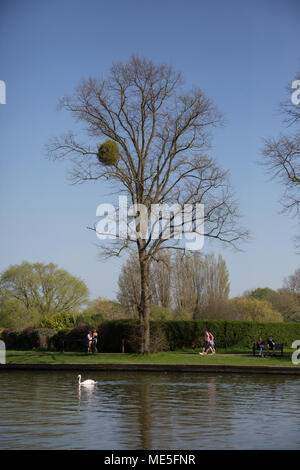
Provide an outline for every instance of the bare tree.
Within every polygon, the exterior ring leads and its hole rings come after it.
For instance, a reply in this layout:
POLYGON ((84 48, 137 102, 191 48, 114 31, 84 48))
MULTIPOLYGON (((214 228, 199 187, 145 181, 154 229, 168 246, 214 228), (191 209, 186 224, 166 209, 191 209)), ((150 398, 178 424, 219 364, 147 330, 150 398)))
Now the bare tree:
POLYGON ((160 261, 156 262, 154 261, 151 266, 151 291, 152 303, 161 307, 170 308, 172 302, 171 298, 172 296, 171 287, 172 267, 172 263, 170 253, 165 251, 161 250, 160 257, 160 261))
POLYGON ((300 202, 300 132, 290 135, 282 135, 278 140, 274 139, 266 139, 263 154, 265 158, 265 164, 275 177, 277 177, 282 183, 284 187, 284 193, 281 202, 285 212, 295 211, 298 216, 299 214, 300 202))
MULTIPOLYGON (((133 316, 134 316, 137 310, 139 312, 141 301, 141 285, 139 259, 137 253, 133 253, 122 267, 118 281, 118 287, 119 287, 117 296, 118 300, 128 313, 133 316)), ((155 261, 151 263, 150 270, 150 303, 153 305, 169 308, 171 307, 171 282, 172 268, 170 256, 168 252, 161 252, 161 260, 158 262, 155 261)))
POLYGON ((199 265, 202 264, 202 260, 198 252, 195 256, 190 253, 177 252, 175 257, 174 257, 172 269, 172 278, 173 292, 174 306, 177 311, 187 311, 193 315, 197 305, 197 286, 199 270, 199 265))
MULTIPOLYGON (((150 267, 150 289, 151 305, 175 309, 175 317, 182 311, 189 313, 191 317, 197 318, 204 315, 208 317, 215 316, 221 317, 223 310, 222 305, 228 301, 230 287, 229 276, 225 260, 219 255, 217 259, 213 254, 202 255, 198 252, 186 252, 178 251, 172 258, 170 253, 162 250, 160 255, 161 259, 159 262, 153 261, 150 267)), ((141 288, 139 270, 139 260, 137 254, 133 253, 122 267, 119 280, 118 300, 132 316, 140 308, 141 288)))
POLYGON ((300 269, 298 269, 291 275, 287 277, 289 278, 284 279, 284 288, 288 290, 290 292, 297 295, 300 300, 300 269))
MULTIPOLYGON (((280 202, 284 213, 293 213, 299 220, 300 208, 300 117, 300 104, 293 103, 291 99, 293 89, 289 86, 288 93, 288 100, 280 104, 280 110, 287 125, 287 129, 285 133, 280 135, 278 139, 272 138, 265 139, 263 151, 263 163, 271 175, 279 180, 282 184, 284 191, 280 202)), ((300 73, 297 77, 300 86, 300 73)), ((300 242, 300 238, 296 237, 297 243, 300 242)))
POLYGON ((201 256, 199 252, 192 253, 184 254, 180 253, 175 257, 173 271, 173 283, 174 289, 173 296, 176 308, 186 310, 193 314, 194 318, 217 316, 222 317, 223 306, 228 300, 230 288, 229 276, 225 261, 220 254, 217 260, 213 253, 201 256))
POLYGON ((214 254, 207 254, 203 259, 201 272, 197 284, 198 299, 197 306, 196 317, 203 316, 208 316, 221 317, 227 301, 229 297, 230 288, 229 275, 226 262, 220 254, 216 260, 214 254))
POLYGON ((137 254, 133 253, 122 267, 121 272, 119 276, 118 283, 118 292, 117 296, 118 300, 128 313, 133 317, 139 309, 141 302, 141 285, 139 271, 139 259, 137 254))
MULTIPOLYGON (((133 244, 138 254, 141 285, 140 319, 141 329, 141 353, 149 352, 150 336, 150 265, 153 260, 159 261, 161 248, 185 249, 182 240, 166 235, 166 225, 161 215, 158 236, 153 237, 154 223, 148 231, 141 224, 139 210, 141 206, 146 207, 146 226, 152 205, 173 204, 182 208, 186 205, 205 204, 204 222, 205 230, 202 235, 234 245, 248 233, 239 227, 239 216, 237 204, 232 195, 232 191, 227 172, 219 168, 215 161, 207 153, 210 146, 210 131, 221 122, 220 114, 200 89, 195 88, 188 92, 184 91, 182 77, 166 64, 155 65, 152 61, 133 56, 128 62, 113 64, 107 79, 90 78, 81 82, 74 94, 61 100, 61 106, 80 122, 84 123, 89 144, 79 142, 72 133, 52 140, 48 148, 50 155, 56 159, 67 157, 73 161, 72 177, 74 182, 106 180, 119 191, 129 196, 134 212, 137 236, 117 239, 102 250, 107 256, 117 255, 133 244), (99 141, 105 137, 116 143, 120 149, 119 160, 110 166, 101 164, 97 158, 99 141)), ((174 229, 174 223, 177 219, 173 211, 171 218, 173 225, 173 236, 182 225, 177 221, 174 229)), ((195 215, 189 230, 196 236, 195 215)))

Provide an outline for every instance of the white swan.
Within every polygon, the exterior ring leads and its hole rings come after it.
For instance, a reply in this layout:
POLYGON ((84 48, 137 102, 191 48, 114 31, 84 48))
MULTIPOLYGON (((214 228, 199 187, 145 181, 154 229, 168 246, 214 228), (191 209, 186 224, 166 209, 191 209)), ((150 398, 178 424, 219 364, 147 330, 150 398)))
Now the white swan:
POLYGON ((93 380, 91 380, 89 379, 82 382, 81 381, 81 376, 79 373, 78 378, 78 384, 84 386, 91 386, 96 384, 97 382, 93 380))

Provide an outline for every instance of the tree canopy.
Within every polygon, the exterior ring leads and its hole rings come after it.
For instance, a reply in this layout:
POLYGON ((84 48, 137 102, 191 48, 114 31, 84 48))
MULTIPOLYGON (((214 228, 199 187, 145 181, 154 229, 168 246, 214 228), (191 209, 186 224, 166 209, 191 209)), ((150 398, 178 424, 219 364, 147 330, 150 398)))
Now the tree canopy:
POLYGON ((13 312, 12 306, 25 315, 40 319, 62 312, 66 312, 78 309, 87 301, 88 295, 88 288, 82 280, 70 274, 65 270, 58 268, 56 264, 52 263, 47 264, 23 262, 21 265, 12 265, 1 274, 0 279, 1 311, 3 315, 8 315, 8 310, 13 312))

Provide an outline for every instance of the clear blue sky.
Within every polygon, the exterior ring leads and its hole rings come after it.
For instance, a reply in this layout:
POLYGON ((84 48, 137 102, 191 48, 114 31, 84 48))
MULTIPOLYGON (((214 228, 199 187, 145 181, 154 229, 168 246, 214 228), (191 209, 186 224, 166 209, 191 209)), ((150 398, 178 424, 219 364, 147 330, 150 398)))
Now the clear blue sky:
POLYGON ((195 85, 200 86, 226 116, 227 126, 216 131, 213 152, 220 165, 231 170, 231 177, 244 219, 243 223, 252 231, 252 241, 244 246, 244 252, 237 253, 217 243, 205 245, 204 251, 221 253, 226 260, 230 272, 231 296, 242 294, 245 289, 268 286, 275 289, 281 287, 283 279, 299 267, 299 259, 295 254, 292 238, 296 233, 295 220, 279 214, 280 184, 270 181, 258 164, 263 136, 277 136, 283 128, 277 105, 285 98, 285 89, 300 69, 300 29, 299 24, 300 4, 298 0, 193 0, 113 1, 91 0, 0 0, 0 80, 6 81, 7 103, 0 106, 0 214, 1 218, 0 241, 0 270, 24 260, 53 262, 85 280, 93 298, 99 295, 108 298, 115 298, 119 270, 124 260, 99 261, 97 257, 97 239, 94 233, 85 228, 96 221, 95 213, 97 205, 102 202, 105 189, 100 185, 71 186, 66 179, 67 166, 63 163, 53 163, 46 159, 44 146, 51 136, 61 134, 73 128, 72 118, 56 109, 59 97, 71 93, 81 78, 106 74, 113 61, 126 61, 133 52, 150 58, 155 62, 168 62, 183 73, 188 87, 195 85))

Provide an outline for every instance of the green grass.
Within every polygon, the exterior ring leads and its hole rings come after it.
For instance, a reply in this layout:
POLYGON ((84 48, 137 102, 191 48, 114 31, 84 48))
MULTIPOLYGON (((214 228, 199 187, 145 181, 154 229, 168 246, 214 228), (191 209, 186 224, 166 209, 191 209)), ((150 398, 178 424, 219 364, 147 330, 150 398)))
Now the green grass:
POLYGON ((171 352, 164 352, 146 355, 130 354, 120 354, 100 353, 93 355, 82 352, 65 352, 65 353, 49 351, 7 351, 6 356, 7 363, 40 364, 49 363, 58 364, 122 364, 189 364, 202 364, 252 366, 288 366, 297 367, 291 363, 291 354, 293 350, 286 351, 283 357, 267 357, 261 358, 257 356, 253 357, 251 351, 240 350, 221 350, 215 355, 200 356, 197 352, 189 350, 183 350, 171 352))

